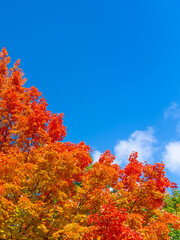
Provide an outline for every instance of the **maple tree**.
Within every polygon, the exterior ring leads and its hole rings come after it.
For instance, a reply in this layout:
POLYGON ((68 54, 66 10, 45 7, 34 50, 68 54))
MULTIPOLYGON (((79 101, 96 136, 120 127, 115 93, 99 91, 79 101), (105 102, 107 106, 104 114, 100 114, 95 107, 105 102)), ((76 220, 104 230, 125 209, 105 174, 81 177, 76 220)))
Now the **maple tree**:
POLYGON ((175 184, 171 183, 165 176, 164 163, 147 164, 138 161, 136 152, 132 153, 128 163, 124 169, 113 163, 115 157, 107 150, 96 163, 92 165, 91 148, 83 142, 77 144, 62 141, 66 135, 66 128, 63 124, 63 114, 53 114, 48 110, 46 101, 35 87, 26 88, 23 72, 19 67, 19 60, 9 69, 10 58, 4 47, 0 55, 0 174, 0 239, 63 239, 67 240, 74 239, 86 240, 91 239, 103 240, 128 239, 143 239, 147 240, 154 239, 169 239, 169 226, 174 229, 180 229, 179 217, 163 209, 167 188, 176 188, 175 184))

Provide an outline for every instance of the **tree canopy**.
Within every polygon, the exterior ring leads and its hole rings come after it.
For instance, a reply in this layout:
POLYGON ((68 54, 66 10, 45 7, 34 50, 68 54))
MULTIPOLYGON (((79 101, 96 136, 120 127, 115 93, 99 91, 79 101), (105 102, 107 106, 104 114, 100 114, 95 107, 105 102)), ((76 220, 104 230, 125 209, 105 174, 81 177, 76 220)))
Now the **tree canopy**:
POLYGON ((151 164, 139 162, 137 153, 133 152, 129 158, 129 162, 124 169, 113 163, 115 157, 107 150, 101 156, 98 162, 93 164, 91 156, 92 149, 82 141, 78 144, 62 141, 66 135, 66 128, 63 123, 63 114, 54 114, 47 110, 47 102, 39 91, 34 87, 28 88, 24 85, 26 81, 23 72, 19 67, 19 60, 9 69, 10 58, 4 47, 0 55, 0 239, 63 239, 67 240, 74 239, 91 240, 89 239, 106 240, 125 239, 134 240, 169 239, 169 226, 174 229, 180 229, 179 217, 174 212, 163 210, 167 188, 176 188, 176 184, 170 182, 165 175, 164 163, 151 164))

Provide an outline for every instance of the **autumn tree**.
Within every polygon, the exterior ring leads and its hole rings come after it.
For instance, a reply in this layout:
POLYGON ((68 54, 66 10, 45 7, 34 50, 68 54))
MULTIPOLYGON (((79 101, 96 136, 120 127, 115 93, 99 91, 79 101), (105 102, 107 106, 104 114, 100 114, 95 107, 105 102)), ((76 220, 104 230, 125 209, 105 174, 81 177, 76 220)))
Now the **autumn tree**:
POLYGON ((167 188, 176 188, 175 184, 171 183, 165 176, 164 163, 157 163, 153 165, 137 161, 137 152, 132 153, 127 166, 123 169, 113 162, 115 158, 108 150, 102 154, 98 162, 92 165, 91 148, 83 142, 77 144, 62 141, 66 135, 66 128, 63 124, 63 114, 53 114, 48 110, 46 101, 35 87, 25 88, 26 80, 22 71, 19 67, 19 60, 9 69, 10 58, 4 48, 0 54, 0 239, 49 239, 64 240, 77 239, 87 240, 94 239, 104 240, 127 239, 143 239, 148 240, 155 239, 169 239, 169 226, 174 229, 180 229, 179 218, 172 213, 167 212, 163 208, 167 188))

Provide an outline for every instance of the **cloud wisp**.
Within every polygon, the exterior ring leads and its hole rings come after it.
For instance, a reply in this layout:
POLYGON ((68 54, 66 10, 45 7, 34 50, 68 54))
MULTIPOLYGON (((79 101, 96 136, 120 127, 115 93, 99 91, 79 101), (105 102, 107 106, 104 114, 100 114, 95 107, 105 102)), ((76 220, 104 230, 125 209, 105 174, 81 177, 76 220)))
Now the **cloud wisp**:
POLYGON ((180 109, 177 103, 173 102, 172 102, 170 106, 164 111, 164 118, 165 118, 180 119, 180 109))
POLYGON ((180 133, 180 108, 178 104, 174 102, 169 106, 170 107, 166 109, 164 113, 164 117, 165 119, 169 118, 175 120, 176 122, 176 131, 179 135, 180 133))

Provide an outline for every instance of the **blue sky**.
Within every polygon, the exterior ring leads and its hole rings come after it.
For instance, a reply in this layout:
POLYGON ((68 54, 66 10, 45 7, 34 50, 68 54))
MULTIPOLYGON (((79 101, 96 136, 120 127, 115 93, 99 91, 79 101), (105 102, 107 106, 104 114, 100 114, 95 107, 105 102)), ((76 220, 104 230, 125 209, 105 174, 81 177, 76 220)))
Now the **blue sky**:
POLYGON ((77 143, 82 140, 91 146, 94 151, 95 161, 101 152, 110 149, 117 157, 117 162, 123 166, 126 162, 129 154, 132 150, 139 151, 139 160, 146 160, 151 163, 164 160, 166 164, 167 176, 180 185, 180 17, 179 13, 180 7, 180 1, 155 0, 147 1, 134 0, 124 1, 119 0, 107 1, 88 1, 35 0, 27 1, 20 0, 14 1, 1 1, 1 18, 0 48, 6 47, 13 62, 17 59, 21 58, 21 66, 28 80, 26 86, 36 86, 43 94, 47 100, 51 111, 65 114, 65 125, 69 128, 66 140, 77 143))

